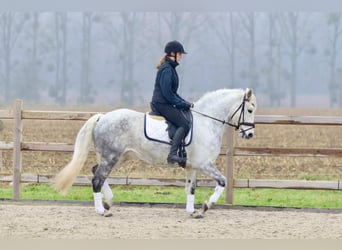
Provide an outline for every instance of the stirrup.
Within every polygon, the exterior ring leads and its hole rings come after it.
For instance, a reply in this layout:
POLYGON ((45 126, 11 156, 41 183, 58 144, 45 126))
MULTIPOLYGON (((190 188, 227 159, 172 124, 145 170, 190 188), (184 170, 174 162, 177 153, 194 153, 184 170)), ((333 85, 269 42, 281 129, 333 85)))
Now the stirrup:
POLYGON ((186 166, 186 158, 183 158, 179 156, 175 155, 173 155, 173 157, 177 157, 179 159, 171 159, 172 155, 171 157, 168 156, 167 160, 168 164, 174 164, 179 163, 177 164, 183 168, 187 167, 186 166))
POLYGON ((181 160, 178 163, 180 167, 185 168, 186 166, 187 158, 187 154, 185 148, 185 143, 183 138, 183 141, 180 147, 178 152, 178 156, 181 160))
POLYGON ((185 158, 181 158, 181 161, 178 162, 178 165, 183 168, 187 167, 186 166, 186 163, 187 159, 185 158))

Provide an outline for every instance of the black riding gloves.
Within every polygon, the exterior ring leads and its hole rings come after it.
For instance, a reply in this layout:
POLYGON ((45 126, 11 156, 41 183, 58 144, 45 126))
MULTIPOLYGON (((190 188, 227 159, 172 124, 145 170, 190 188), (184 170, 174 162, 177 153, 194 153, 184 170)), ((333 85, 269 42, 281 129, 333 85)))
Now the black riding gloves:
POLYGON ((186 101, 183 101, 183 102, 179 104, 173 105, 173 107, 175 107, 179 109, 189 110, 189 109, 194 107, 194 104, 186 101))
POLYGON ((185 108, 183 109, 188 110, 189 110, 189 109, 194 107, 194 104, 192 103, 187 102, 185 108))

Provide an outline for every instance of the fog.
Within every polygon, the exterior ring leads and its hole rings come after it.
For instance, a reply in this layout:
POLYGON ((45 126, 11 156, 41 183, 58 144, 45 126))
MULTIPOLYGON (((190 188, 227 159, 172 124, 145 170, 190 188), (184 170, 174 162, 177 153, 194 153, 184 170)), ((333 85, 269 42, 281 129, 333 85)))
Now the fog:
POLYGON ((194 101, 206 92, 220 88, 253 88, 261 107, 342 107, 342 13, 316 12, 153 12, 1 12, 0 21, 0 106, 11 105, 15 99, 23 99, 25 104, 40 105, 75 106, 148 106, 152 93, 156 71, 155 65, 163 55, 163 48, 168 41, 175 40, 182 42, 187 52, 177 69, 180 79, 180 94, 186 99, 194 101))

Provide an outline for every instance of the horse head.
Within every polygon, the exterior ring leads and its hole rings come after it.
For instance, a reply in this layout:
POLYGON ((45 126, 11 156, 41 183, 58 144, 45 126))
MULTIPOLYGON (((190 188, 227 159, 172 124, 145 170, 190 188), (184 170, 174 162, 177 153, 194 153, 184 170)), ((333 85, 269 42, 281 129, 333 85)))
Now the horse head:
POLYGON ((241 103, 230 118, 231 122, 230 125, 234 126, 238 131, 239 129, 239 133, 242 138, 249 139, 253 137, 254 133, 254 117, 257 106, 256 101, 255 95, 253 93, 252 89, 247 88, 244 93, 242 102, 241 103))

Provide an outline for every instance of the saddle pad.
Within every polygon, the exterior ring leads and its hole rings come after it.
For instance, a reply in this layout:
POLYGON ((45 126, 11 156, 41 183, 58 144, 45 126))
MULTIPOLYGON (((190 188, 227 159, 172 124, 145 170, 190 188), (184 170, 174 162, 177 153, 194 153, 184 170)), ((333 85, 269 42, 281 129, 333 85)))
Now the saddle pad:
MULTIPOLYGON (((144 120, 144 133, 146 138, 150 140, 154 141, 171 145, 171 139, 169 138, 168 129, 167 131, 168 125, 166 119, 162 116, 150 115, 149 113, 145 113, 144 120)), ((190 145, 192 138, 192 130, 191 128, 188 134, 185 139, 185 146, 186 146, 190 145)))

